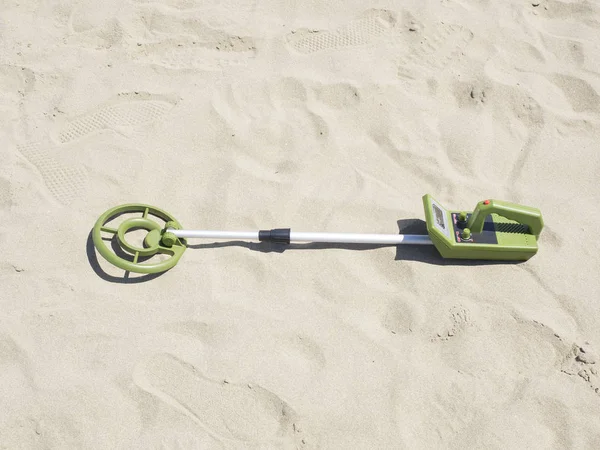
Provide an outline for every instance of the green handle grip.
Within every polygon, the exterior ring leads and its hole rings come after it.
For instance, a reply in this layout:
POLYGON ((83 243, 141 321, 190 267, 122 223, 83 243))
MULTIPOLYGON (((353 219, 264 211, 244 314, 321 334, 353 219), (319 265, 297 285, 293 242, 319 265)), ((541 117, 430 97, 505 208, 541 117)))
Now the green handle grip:
POLYGON ((484 222, 487 216, 493 213, 528 226, 531 233, 538 238, 542 230, 544 225, 541 213, 539 209, 508 202, 490 199, 478 203, 469 220, 467 226, 473 233, 482 233, 484 222))

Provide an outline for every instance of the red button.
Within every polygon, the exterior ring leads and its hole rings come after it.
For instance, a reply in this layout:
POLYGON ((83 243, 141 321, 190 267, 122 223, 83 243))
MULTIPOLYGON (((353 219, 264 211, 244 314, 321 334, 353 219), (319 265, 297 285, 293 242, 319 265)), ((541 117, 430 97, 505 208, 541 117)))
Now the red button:
POLYGON ((489 200, 485 200, 483 203, 485 205, 487 205, 491 202, 489 200))

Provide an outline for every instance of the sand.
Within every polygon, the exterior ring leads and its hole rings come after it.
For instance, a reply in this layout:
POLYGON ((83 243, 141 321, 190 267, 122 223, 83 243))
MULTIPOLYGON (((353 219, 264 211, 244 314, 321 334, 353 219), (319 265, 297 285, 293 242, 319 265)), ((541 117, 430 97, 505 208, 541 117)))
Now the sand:
POLYGON ((591 449, 600 447, 600 207, 600 3, 592 1, 328 1, 63 0, 50 2, 3 0, 0 9, 0 448, 398 449, 413 448, 496 449, 591 449), (175 268, 160 277, 125 276, 96 253, 90 241, 90 230, 102 212, 121 203, 142 202, 169 210, 187 229, 248 230, 289 227, 293 230, 386 233, 423 225, 422 195, 430 194, 450 209, 471 209, 482 199, 493 198, 539 207, 545 220, 538 254, 522 264, 457 264, 441 259, 433 248, 294 246, 286 250, 256 244, 195 242, 175 268))

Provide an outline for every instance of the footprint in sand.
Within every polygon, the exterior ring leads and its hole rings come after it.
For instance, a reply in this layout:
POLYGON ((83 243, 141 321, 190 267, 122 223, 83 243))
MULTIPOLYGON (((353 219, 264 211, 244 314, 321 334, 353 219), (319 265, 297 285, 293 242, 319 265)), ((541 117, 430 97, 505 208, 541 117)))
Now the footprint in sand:
POLYGON ((394 335, 405 335, 417 330, 423 321, 424 311, 422 307, 416 301, 412 301, 410 293, 390 299, 386 303, 382 301, 382 305, 378 312, 380 322, 384 328, 388 330, 394 335))
POLYGON ((12 110, 16 110, 15 106, 21 100, 32 92, 36 84, 36 73, 29 68, 8 62, 7 64, 0 63, 0 112, 4 113, 12 110))
POLYGON ((308 54, 326 50, 340 49, 371 44, 377 39, 386 34, 389 30, 393 29, 397 21, 395 13, 387 10, 376 9, 372 9, 365 12, 359 17, 345 25, 333 30, 315 31, 304 29, 292 33, 287 36, 287 42, 290 47, 299 53, 308 54))
POLYGON ((595 351, 587 343, 583 346, 573 344, 570 350, 564 358, 561 368, 561 372, 570 375, 577 375, 586 382, 589 386, 596 394, 600 395, 600 366, 600 359, 595 351))
POLYGON ((448 365, 462 372, 475 375, 484 374, 488 377, 502 379, 508 373, 519 374, 523 376, 539 376, 554 373, 559 365, 566 346, 556 335, 552 329, 538 322, 512 316, 502 318, 498 311, 464 311, 458 310, 453 311, 451 321, 453 325, 446 334, 449 338, 438 341, 443 345, 442 356, 448 365))
POLYGON ((169 354, 156 354, 144 363, 138 364, 133 375, 134 381, 140 388, 181 412, 202 427, 215 438, 224 441, 240 441, 248 443, 279 441, 288 441, 295 438, 295 413, 283 400, 273 393, 257 385, 237 384, 221 380, 217 381, 207 378, 193 366, 169 354))
POLYGON ((195 44, 189 45, 180 45, 175 42, 163 42, 156 44, 149 44, 142 46, 152 64, 175 70, 190 70, 219 71, 231 68, 248 66, 249 59, 254 57, 254 44, 252 40, 243 37, 231 36, 225 40, 217 42, 212 49, 209 45, 199 46, 195 44))
MULTIPOLYGON (((228 364, 232 362, 236 365, 242 364, 242 361, 247 361, 246 365, 251 366, 261 359, 263 354, 270 354, 270 360, 275 364, 272 368, 273 372, 278 372, 278 376, 272 376, 271 380, 283 376, 287 373, 294 373, 294 377, 279 380, 284 384, 291 382, 294 386, 304 383, 308 384, 313 377, 318 375, 326 365, 326 359, 322 348, 310 336, 289 332, 268 335, 248 333, 234 325, 221 323, 209 323, 193 321, 170 323, 164 328, 167 332, 180 334, 200 341, 207 346, 205 350, 207 356, 216 364, 228 364), (265 342, 258 348, 253 348, 249 342, 265 342)), ((257 367, 268 371, 271 366, 262 361, 257 367)))
POLYGON ((115 99, 88 111, 82 115, 74 118, 63 125, 58 133, 57 140, 62 144, 73 142, 94 133, 106 130, 121 131, 129 130, 137 131, 164 117, 175 105, 175 101, 162 96, 143 93, 124 93, 115 99))
POLYGON ((517 86, 505 86, 495 83, 492 90, 488 89, 489 84, 486 79, 472 83, 454 83, 453 88, 456 102, 461 109, 461 114, 446 115, 441 118, 437 126, 445 152, 458 177, 468 173, 490 182, 505 183, 512 185, 520 180, 523 171, 531 157, 531 152, 535 149, 544 125, 544 111, 540 104, 517 86), (491 138, 504 143, 501 149, 489 145, 491 138))
POLYGON ((450 65, 451 61, 466 47, 473 38, 473 34, 469 29, 457 24, 447 24, 443 23, 422 25, 415 23, 409 27, 409 33, 402 43, 404 47, 398 61, 398 78, 417 79, 424 76, 428 76, 443 70, 450 65))
POLYGON ((208 10, 217 9, 224 12, 231 12, 235 10, 238 13, 251 10, 256 6, 256 0, 209 0, 205 1, 201 0, 137 0, 131 0, 132 3, 141 5, 148 4, 157 3, 169 8, 188 11, 191 10, 202 9, 203 11, 208 10))
POLYGON ((547 75, 548 80, 554 83, 561 91, 575 113, 588 112, 600 113, 600 96, 597 90, 591 85, 583 79, 563 74, 554 73, 547 75))
POLYGON ((96 48, 113 48, 121 46, 130 36, 129 30, 125 29, 125 21, 119 19, 119 15, 123 8, 123 2, 120 0, 106 0, 102 2, 97 2, 93 0, 83 0, 73 5, 68 18, 67 26, 70 32, 67 38, 68 43, 77 46, 96 48))
POLYGON ((319 83, 311 87, 311 88, 316 100, 329 108, 336 110, 343 110, 347 108, 354 108, 360 104, 362 93, 358 87, 349 83, 341 82, 328 84, 319 83))
MULTIPOLYGON (((489 396, 487 405, 473 410, 470 404, 465 407, 471 412, 472 419, 468 421, 469 425, 453 440, 453 448, 470 449, 492 448, 496 449, 507 448, 597 448, 597 439, 585 432, 575 431, 572 426, 573 418, 572 406, 551 395, 540 394, 528 384, 536 386, 539 382, 528 382, 517 386, 512 397, 508 397, 505 402, 498 402, 497 391, 489 396), (582 435, 578 445, 574 444, 576 434, 582 435), (586 439, 590 445, 585 444, 586 439)), ((460 420, 460 425, 455 422, 451 425, 460 426, 466 422, 460 414, 455 414, 453 420, 460 420)), ((456 403, 452 403, 449 410, 456 411, 456 403)), ((470 391, 478 389, 481 383, 477 383, 470 391)))
POLYGON ((70 31, 74 33, 88 33, 94 30, 100 31, 108 31, 112 23, 116 22, 115 16, 119 9, 121 0, 106 0, 101 3, 91 0, 84 0, 77 3, 70 12, 69 18, 69 22, 70 31))
POLYGON ((596 36, 598 26, 597 21, 600 11, 600 5, 587 1, 567 2, 544 0, 535 8, 524 6, 525 17, 530 25, 539 32, 538 37, 545 47, 557 57, 562 62, 570 63, 593 72, 598 72, 598 58, 594 57, 598 52, 598 46, 590 36, 596 36))
POLYGON ((199 0, 166 0, 162 1, 148 0, 130 0, 135 4, 139 4, 143 5, 147 4, 158 3, 164 6, 180 10, 189 10, 194 9, 199 7, 201 3, 199 0))
POLYGON ((221 19, 222 13, 215 15, 215 11, 202 10, 198 11, 181 11, 176 9, 166 10, 157 8, 152 4, 134 13, 146 29, 148 36, 139 37, 137 44, 130 49, 130 54, 132 58, 138 61, 177 70, 220 70, 231 66, 236 67, 247 65, 249 60, 255 56, 255 42, 252 37, 234 34, 225 30, 232 27, 221 19), (148 22, 142 17, 151 16, 152 20, 148 22))
POLYGON ((37 168, 46 186, 51 194, 62 204, 67 205, 77 198, 83 195, 87 186, 87 173, 83 167, 68 164, 57 158, 52 155, 51 146, 49 143, 37 142, 17 145, 18 151, 33 165, 37 168))
POLYGON ((438 326, 436 328, 435 335, 430 340, 433 342, 440 342, 452 339, 460 338, 463 334, 468 332, 473 326, 473 315, 469 308, 459 304, 452 306, 444 317, 434 324, 438 326))
POLYGON ((536 6, 527 4, 524 8, 534 15, 546 18, 575 23, 581 23, 592 26, 598 26, 594 19, 600 10, 600 8, 592 2, 586 1, 568 1, 546 0, 539 0, 536 6))

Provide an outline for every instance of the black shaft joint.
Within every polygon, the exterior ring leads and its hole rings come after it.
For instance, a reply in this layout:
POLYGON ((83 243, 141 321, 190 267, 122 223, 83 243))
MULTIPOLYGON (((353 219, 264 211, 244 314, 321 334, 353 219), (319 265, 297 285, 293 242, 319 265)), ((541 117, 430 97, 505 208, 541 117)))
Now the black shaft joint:
POLYGON ((284 229, 259 230, 259 241, 263 242, 264 241, 277 243, 284 244, 290 244, 290 231, 289 227, 284 229))

